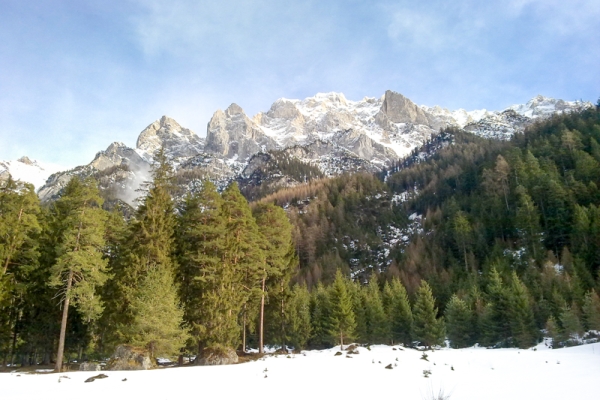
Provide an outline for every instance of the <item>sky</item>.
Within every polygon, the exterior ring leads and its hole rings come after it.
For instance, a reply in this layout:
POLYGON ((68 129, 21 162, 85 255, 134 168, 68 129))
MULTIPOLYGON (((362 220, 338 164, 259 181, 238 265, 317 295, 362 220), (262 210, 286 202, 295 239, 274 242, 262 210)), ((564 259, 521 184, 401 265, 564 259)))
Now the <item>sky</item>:
POLYGON ((381 96, 387 90, 398 91, 418 104, 449 108, 501 110, 513 104, 524 103, 538 94, 568 100, 596 101, 600 95, 600 0, 456 0, 452 1, 322 0, 293 1, 115 0, 90 1, 70 0, 0 0, 0 160, 11 160, 23 156, 68 167, 89 163, 97 152, 116 140, 134 148, 139 132, 165 114, 204 137, 211 114, 236 102, 250 116, 268 109, 277 98, 303 99, 321 92, 342 92, 350 100, 381 96))

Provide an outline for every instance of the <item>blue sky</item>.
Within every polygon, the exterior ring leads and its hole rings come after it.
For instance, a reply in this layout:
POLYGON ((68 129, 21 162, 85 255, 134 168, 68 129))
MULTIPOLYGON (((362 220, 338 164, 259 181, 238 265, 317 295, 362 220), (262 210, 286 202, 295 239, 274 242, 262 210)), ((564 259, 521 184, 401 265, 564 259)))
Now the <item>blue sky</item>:
POLYGON ((0 0, 0 161, 27 155, 38 160, 70 166, 88 163, 97 152, 117 140, 134 147, 138 132, 163 115, 168 115, 203 137, 212 112, 235 101, 250 115, 267 110, 276 98, 306 98, 319 92, 340 91, 352 100, 381 96, 387 88, 401 93, 420 104, 457 108, 499 110, 516 103, 523 103, 538 94, 564 99, 596 101, 600 95, 600 0, 410 1, 342 0, 298 1, 106 0, 102 1, 56 0, 0 0))

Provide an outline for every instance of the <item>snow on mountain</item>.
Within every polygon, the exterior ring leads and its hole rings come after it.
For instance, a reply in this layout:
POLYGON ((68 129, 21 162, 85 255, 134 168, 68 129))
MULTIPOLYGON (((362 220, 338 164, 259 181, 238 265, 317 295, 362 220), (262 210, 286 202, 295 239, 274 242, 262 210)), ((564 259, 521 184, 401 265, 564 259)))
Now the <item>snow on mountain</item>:
POLYGON ((25 156, 17 160, 9 161, 0 161, 0 180, 7 180, 9 173, 13 179, 25 182, 32 183, 36 189, 40 188, 46 181, 50 175, 65 168, 57 165, 45 163, 41 163, 35 160, 31 160, 25 156))
POLYGON ((548 117, 554 114, 575 111, 580 111, 584 109, 593 107, 592 103, 580 101, 566 101, 558 99, 555 99, 538 95, 525 104, 517 105, 513 105, 507 108, 507 110, 513 110, 519 114, 532 119, 548 117))
POLYGON ((525 104, 512 106, 500 112, 481 110, 468 111, 461 109, 453 111, 437 106, 431 107, 419 106, 401 94, 387 90, 380 98, 366 97, 358 101, 349 100, 341 93, 320 93, 302 100, 280 98, 275 101, 268 111, 259 113, 250 119, 239 105, 232 103, 225 111, 217 110, 208 124, 205 138, 200 137, 171 118, 164 116, 151 124, 140 133, 134 150, 121 143, 113 143, 107 150, 99 152, 91 163, 54 176, 38 191, 43 200, 54 198, 72 175, 85 176, 95 174, 101 183, 122 193, 134 191, 142 180, 147 179, 149 167, 157 150, 162 147, 178 172, 191 189, 200 178, 212 179, 220 188, 231 181, 245 176, 244 171, 253 157, 268 151, 284 151, 288 156, 317 167, 326 176, 359 171, 376 172, 404 157, 429 139, 431 135, 448 126, 456 126, 481 136, 506 140, 539 118, 545 118, 555 113, 577 111, 593 105, 579 101, 571 102, 538 96, 525 104))

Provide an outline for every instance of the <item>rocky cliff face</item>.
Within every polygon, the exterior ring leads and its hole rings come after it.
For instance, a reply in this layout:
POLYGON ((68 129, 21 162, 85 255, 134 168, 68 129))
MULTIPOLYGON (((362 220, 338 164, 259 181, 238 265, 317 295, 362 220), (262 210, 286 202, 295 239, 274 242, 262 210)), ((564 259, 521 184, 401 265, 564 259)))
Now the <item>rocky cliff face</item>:
POLYGON ((206 139, 201 138, 166 115, 151 124, 140 133, 134 150, 117 141, 98 153, 90 164, 52 175, 38 192, 43 201, 55 198, 72 175, 96 176, 102 188, 109 195, 134 205, 135 191, 143 181, 150 179, 150 167, 155 152, 162 146, 177 170, 177 181, 182 191, 195 189, 202 179, 211 179, 221 188, 234 179, 247 186, 268 180, 272 186, 298 183, 303 179, 301 175, 294 177, 289 176, 291 170, 282 167, 297 162, 294 171, 308 171, 315 167, 322 176, 361 171, 375 172, 408 154, 441 128, 455 126, 483 136, 506 139, 539 118, 545 118, 556 113, 574 111, 592 107, 592 103, 570 102, 537 96, 526 104, 512 106, 500 113, 485 110, 467 111, 463 110, 451 111, 438 107, 419 106, 399 93, 388 91, 380 98, 367 98, 352 102, 339 93, 321 93, 303 100, 278 99, 267 112, 248 117, 240 106, 232 104, 224 111, 216 111, 207 126, 206 139), (273 179, 266 177, 270 173, 277 175, 273 179))

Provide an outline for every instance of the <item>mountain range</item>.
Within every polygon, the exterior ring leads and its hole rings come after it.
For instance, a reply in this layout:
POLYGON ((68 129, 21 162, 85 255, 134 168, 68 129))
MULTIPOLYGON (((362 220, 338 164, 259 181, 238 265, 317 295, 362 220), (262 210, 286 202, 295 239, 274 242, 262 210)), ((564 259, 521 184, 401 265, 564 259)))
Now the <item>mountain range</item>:
POLYGON ((67 171, 54 171, 24 156, 18 160, 0 162, 0 179, 6 179, 9 173, 15 178, 33 183, 42 201, 53 200, 72 176, 95 176, 106 196, 134 205, 139 186, 150 178, 150 171, 154 153, 162 147, 175 167, 177 183, 185 190, 193 190, 201 179, 208 178, 222 188, 235 179, 243 186, 267 184, 273 187, 292 186, 318 176, 331 176, 346 172, 377 172, 403 158, 441 129, 454 126, 484 137, 506 139, 535 121, 560 113, 576 111, 593 106, 590 102, 560 100, 538 96, 524 104, 512 106, 500 112, 483 110, 467 111, 461 109, 452 111, 439 107, 419 106, 401 94, 388 90, 379 98, 366 97, 359 101, 348 100, 342 93, 321 93, 303 100, 278 99, 269 110, 250 117, 235 102, 224 111, 216 110, 208 124, 205 138, 201 137, 166 115, 153 122, 140 133, 134 149, 116 141, 105 150, 99 151, 90 163, 67 171))

